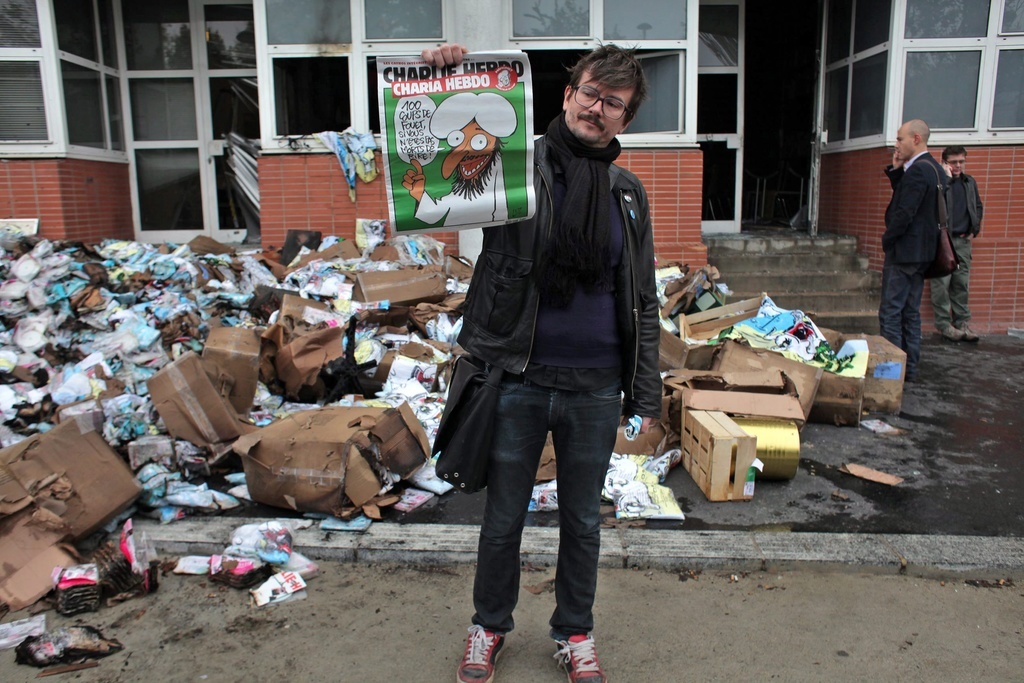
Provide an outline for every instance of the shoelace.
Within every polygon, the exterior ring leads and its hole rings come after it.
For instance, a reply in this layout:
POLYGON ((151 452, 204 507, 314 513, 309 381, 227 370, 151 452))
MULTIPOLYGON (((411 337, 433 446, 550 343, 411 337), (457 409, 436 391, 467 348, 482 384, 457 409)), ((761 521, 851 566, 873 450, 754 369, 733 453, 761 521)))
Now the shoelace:
POLYGON ((594 638, 588 638, 576 643, 565 641, 563 647, 555 654, 555 658, 563 662, 572 664, 573 670, 577 673, 600 672, 600 667, 597 661, 594 638))
POLYGON ((469 628, 470 636, 467 643, 467 648, 464 661, 467 664, 487 665, 487 653, 497 638, 494 636, 488 637, 484 628, 476 625, 469 628))

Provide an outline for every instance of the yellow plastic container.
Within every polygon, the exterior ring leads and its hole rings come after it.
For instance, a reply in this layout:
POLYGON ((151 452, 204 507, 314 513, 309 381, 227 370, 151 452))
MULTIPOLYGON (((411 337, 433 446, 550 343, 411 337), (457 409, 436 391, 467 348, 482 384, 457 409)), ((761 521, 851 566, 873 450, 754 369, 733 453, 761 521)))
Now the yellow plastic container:
POLYGON ((764 464, 764 470, 756 476, 760 479, 774 479, 778 480, 794 478, 798 469, 800 448, 799 431, 795 423, 791 421, 759 419, 755 418, 734 418, 735 423, 747 433, 757 438, 756 450, 757 456, 764 464))

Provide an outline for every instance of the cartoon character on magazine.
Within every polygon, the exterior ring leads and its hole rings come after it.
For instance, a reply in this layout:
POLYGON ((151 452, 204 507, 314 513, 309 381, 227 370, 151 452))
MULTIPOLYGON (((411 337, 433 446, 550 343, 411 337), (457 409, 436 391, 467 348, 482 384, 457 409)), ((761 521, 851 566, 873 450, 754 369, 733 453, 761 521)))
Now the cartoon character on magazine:
POLYGON ((494 93, 465 93, 454 94, 442 102, 431 117, 429 127, 431 134, 440 140, 446 140, 450 148, 442 163, 442 178, 451 179, 451 193, 434 199, 425 190, 426 180, 420 162, 414 158, 411 162, 415 168, 406 172, 402 184, 417 203, 415 217, 423 222, 433 224, 443 219, 442 225, 501 222, 508 219, 501 154, 503 140, 515 132, 518 124, 515 109, 508 100, 494 93))

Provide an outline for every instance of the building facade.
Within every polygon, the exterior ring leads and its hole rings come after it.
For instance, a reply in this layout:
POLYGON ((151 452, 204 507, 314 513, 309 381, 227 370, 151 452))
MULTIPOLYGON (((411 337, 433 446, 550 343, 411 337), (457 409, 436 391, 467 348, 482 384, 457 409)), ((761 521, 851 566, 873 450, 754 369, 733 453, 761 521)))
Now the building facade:
MULTIPOLYGON (((760 227, 856 235, 874 270, 881 268, 882 217, 891 191, 881 169, 890 161, 895 131, 903 120, 923 117, 932 127, 932 151, 957 143, 968 148, 968 172, 977 177, 985 204, 984 228, 975 248, 972 290, 973 326, 989 333, 1024 326, 1024 288, 1021 284, 1024 147, 1024 0, 511 0, 0 0, 0 219, 37 219, 43 236, 96 242, 109 237, 181 243, 201 234, 228 242, 251 240, 280 247, 289 228, 352 236, 355 219, 387 217, 385 181, 357 182, 353 199, 337 160, 314 135, 322 131, 381 131, 375 92, 377 56, 411 54, 445 40, 478 50, 525 50, 534 74, 534 116, 537 135, 560 109, 568 65, 599 41, 637 46, 649 76, 651 95, 623 137, 621 163, 639 175, 650 192, 657 251, 663 261, 705 262, 703 235, 760 227), (240 184, 243 160, 229 140, 241 138, 258 143, 257 180, 240 184), (246 204, 258 204, 258 224, 243 210, 246 204)), ((434 235, 451 247, 472 255, 478 247, 478 231, 434 235)))

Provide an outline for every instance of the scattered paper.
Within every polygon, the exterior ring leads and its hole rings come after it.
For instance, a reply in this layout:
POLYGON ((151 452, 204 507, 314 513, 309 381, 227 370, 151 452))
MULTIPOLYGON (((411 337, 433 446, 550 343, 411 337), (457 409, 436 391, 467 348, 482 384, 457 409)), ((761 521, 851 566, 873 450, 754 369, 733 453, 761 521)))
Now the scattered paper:
POLYGON ((878 434, 885 435, 898 435, 907 433, 907 430, 895 427, 880 419, 860 420, 860 426, 878 434))

